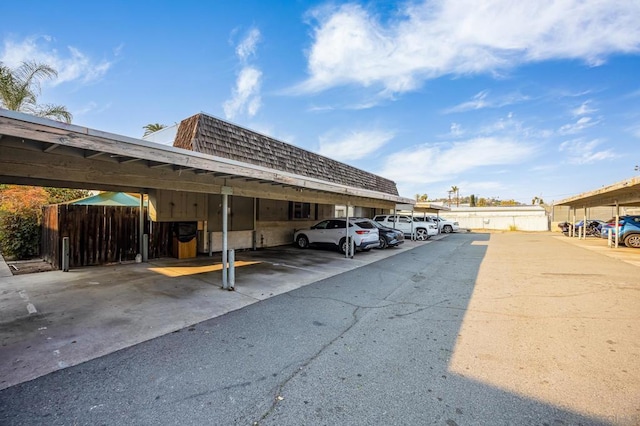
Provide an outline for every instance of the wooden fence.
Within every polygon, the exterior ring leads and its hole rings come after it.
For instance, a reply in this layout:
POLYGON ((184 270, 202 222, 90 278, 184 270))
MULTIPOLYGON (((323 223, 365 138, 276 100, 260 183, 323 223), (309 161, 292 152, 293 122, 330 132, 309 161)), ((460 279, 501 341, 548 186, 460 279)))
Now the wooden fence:
MULTIPOLYGON (((138 250, 139 221, 139 207, 101 206, 93 206, 61 204, 43 207, 42 238, 41 256, 56 268, 61 268, 61 246, 63 237, 70 237, 70 267, 88 266, 134 260, 138 250)), ((144 233, 149 234, 149 258, 155 258, 171 256, 171 223, 152 222, 145 220, 144 233)), ((147 208, 143 214, 147 217, 147 208)))

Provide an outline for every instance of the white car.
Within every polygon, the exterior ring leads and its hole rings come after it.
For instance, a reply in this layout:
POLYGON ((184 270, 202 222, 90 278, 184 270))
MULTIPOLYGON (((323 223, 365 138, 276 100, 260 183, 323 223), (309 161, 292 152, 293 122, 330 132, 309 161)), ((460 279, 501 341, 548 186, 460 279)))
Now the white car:
POLYGON ((418 240, 426 240, 433 236, 438 234, 437 224, 430 222, 419 221, 407 215, 377 215, 372 219, 375 221, 386 227, 401 230, 406 235, 412 235, 412 232, 418 240))
MULTIPOLYGON (((321 221, 309 229, 297 230, 294 234, 294 242, 300 248, 307 248, 311 245, 330 245, 338 248, 340 252, 345 253, 347 248, 346 229, 346 218, 334 218, 321 221)), ((355 244, 356 250, 367 251, 380 245, 378 228, 376 227, 367 220, 357 219, 349 219, 349 237, 352 238, 355 244)))
POLYGON ((442 233, 447 233, 456 232, 460 230, 459 223, 455 221, 448 220, 442 217, 436 216, 427 216, 431 219, 437 223, 439 228, 442 233))

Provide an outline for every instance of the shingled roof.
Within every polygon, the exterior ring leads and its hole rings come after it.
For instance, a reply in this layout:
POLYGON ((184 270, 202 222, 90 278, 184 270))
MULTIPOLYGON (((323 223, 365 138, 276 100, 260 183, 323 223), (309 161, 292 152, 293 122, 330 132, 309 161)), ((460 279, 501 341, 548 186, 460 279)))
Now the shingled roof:
POLYGON ((184 120, 180 123, 174 143, 174 147, 181 148, 295 174, 353 187, 394 195, 398 195, 396 184, 390 180, 300 148, 204 114, 200 113, 184 120))

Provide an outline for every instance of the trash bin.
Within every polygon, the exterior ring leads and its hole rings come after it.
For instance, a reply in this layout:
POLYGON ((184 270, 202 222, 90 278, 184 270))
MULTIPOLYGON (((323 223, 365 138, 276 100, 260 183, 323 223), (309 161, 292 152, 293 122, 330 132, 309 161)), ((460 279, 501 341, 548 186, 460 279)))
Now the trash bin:
POLYGON ((197 241, 196 237, 197 231, 197 222, 176 222, 173 226, 173 237, 172 246, 173 256, 179 259, 191 258, 195 258, 197 254, 197 241))

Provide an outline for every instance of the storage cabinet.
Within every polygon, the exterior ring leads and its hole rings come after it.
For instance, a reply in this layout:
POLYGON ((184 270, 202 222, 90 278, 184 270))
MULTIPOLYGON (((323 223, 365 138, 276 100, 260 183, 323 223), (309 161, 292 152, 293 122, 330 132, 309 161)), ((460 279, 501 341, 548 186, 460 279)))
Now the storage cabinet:
POLYGON ((207 220, 208 214, 208 204, 207 200, 208 194, 178 191, 160 190, 149 190, 149 214, 152 221, 161 222, 190 221, 198 221, 207 220))

